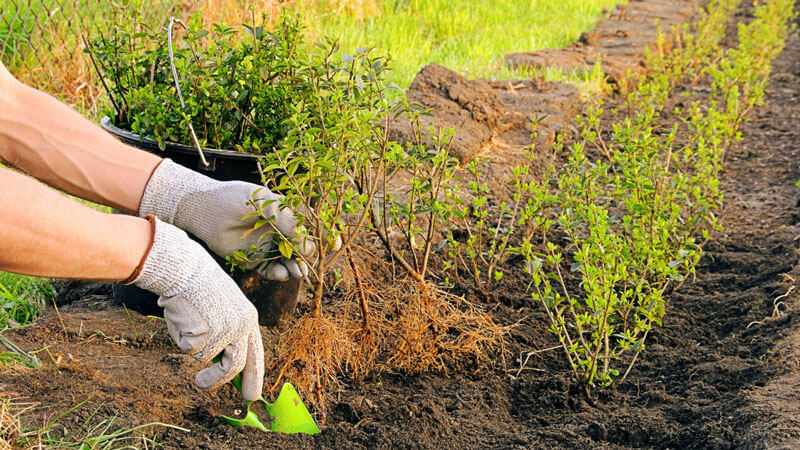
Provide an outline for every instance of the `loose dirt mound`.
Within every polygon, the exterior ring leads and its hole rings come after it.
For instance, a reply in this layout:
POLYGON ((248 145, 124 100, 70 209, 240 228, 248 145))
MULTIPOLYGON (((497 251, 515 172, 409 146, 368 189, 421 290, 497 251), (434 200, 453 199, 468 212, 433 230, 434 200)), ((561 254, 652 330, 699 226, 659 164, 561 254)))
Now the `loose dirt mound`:
POLYGON ((599 21, 595 30, 583 34, 579 41, 565 49, 557 50, 551 49, 533 52, 514 53, 505 56, 506 65, 514 66, 527 66, 539 69, 555 67, 567 72, 578 70, 590 70, 599 61, 612 83, 620 84, 647 72, 644 55, 646 46, 652 48, 657 41, 658 29, 653 25, 657 20, 661 29, 668 33, 673 27, 688 22, 704 2, 697 0, 638 0, 618 7, 610 13, 609 19, 599 21))
MULTIPOLYGON (((429 128, 432 124, 437 130, 453 129, 455 133, 450 153, 465 163, 479 157, 491 157, 480 170, 497 186, 504 186, 510 177, 509 168, 526 161, 526 155, 534 141, 538 148, 547 148, 552 144, 556 131, 565 126, 580 112, 581 103, 579 91, 572 85, 534 80, 484 81, 473 81, 438 64, 428 64, 416 77, 407 93, 408 100, 429 110, 431 114, 420 117, 421 130, 424 134, 424 141, 430 142, 429 128)), ((392 138, 401 142, 413 142, 413 131, 407 119, 400 117, 390 127, 392 138)))
POLYGON ((486 153, 501 166, 512 167, 512 162, 519 162, 535 139, 536 148, 547 148, 553 144, 556 132, 569 124, 581 112, 581 103, 578 89, 574 85, 559 83, 552 83, 539 80, 511 80, 507 81, 493 81, 488 83, 509 111, 503 118, 503 124, 493 141, 493 147, 486 153))
MULTIPOLYGON (((431 124, 442 130, 451 129, 455 131, 451 153, 461 161, 470 161, 490 141, 495 133, 501 119, 506 113, 506 108, 487 83, 480 81, 471 81, 459 74, 437 64, 428 64, 417 74, 406 94, 409 103, 418 104, 431 111, 432 115, 427 115, 420 118, 421 131, 427 132, 431 124)), ((413 130, 407 120, 401 118, 392 125, 392 139, 403 142, 413 142, 413 130)))
MULTIPOLYGON (((450 152, 464 164, 479 156, 490 155, 500 166, 508 167, 523 160, 526 152, 534 141, 541 149, 551 144, 557 128, 567 126, 580 110, 579 92, 572 86, 541 81, 521 80, 490 82, 469 79, 438 64, 429 64, 419 72, 406 93, 408 101, 431 111, 419 121, 425 134, 431 125, 440 130, 453 129, 455 134, 450 152)), ((686 0, 674 2, 663 0, 642 0, 631 2, 614 10, 607 19, 600 20, 594 30, 583 34, 580 40, 566 49, 511 54, 505 57, 507 64, 514 66, 525 65, 541 68, 553 65, 565 70, 589 70, 600 59, 612 82, 619 84, 632 74, 634 79, 646 72, 644 50, 657 41, 656 20, 664 31, 689 21, 698 10, 701 0, 686 0)), ((390 131, 393 139, 403 142, 413 142, 413 129, 402 117, 391 124, 390 131)), ((502 184, 508 176, 491 164, 486 170, 502 184)))

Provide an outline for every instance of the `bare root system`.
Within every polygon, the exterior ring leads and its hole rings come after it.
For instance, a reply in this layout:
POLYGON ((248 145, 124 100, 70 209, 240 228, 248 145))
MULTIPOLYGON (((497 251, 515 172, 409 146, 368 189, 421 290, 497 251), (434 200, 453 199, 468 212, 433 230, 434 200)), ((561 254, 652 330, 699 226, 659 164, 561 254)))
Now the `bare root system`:
POLYGON ((426 283, 408 281, 397 284, 388 296, 394 303, 398 316, 392 323, 389 333, 391 340, 389 354, 384 364, 387 369, 412 374, 430 371, 447 373, 448 368, 460 368, 469 363, 480 369, 492 364, 494 354, 499 352, 502 361, 505 352, 504 339, 510 328, 496 324, 490 313, 467 301, 462 297, 448 293, 426 283))
POLYGON ((324 413, 326 409, 325 392, 339 384, 338 375, 345 372, 345 363, 355 351, 354 346, 340 320, 334 320, 323 314, 319 317, 305 316, 285 335, 276 364, 273 367, 273 371, 277 370, 277 376, 270 391, 277 391, 284 382, 290 380, 305 400, 317 411, 321 413, 321 421, 324 422, 324 413))
POLYGON ((347 283, 349 287, 337 309, 318 318, 306 315, 284 336, 278 360, 272 370, 278 373, 271 390, 277 390, 285 379, 291 381, 324 422, 328 393, 334 392, 343 380, 356 382, 381 372, 395 372, 409 374, 428 372, 446 373, 450 370, 469 367, 478 370, 489 367, 498 359, 504 362, 505 350, 504 340, 510 328, 496 323, 490 313, 458 296, 448 293, 428 284, 411 280, 397 281, 389 288, 379 292, 370 276, 357 283, 347 283))

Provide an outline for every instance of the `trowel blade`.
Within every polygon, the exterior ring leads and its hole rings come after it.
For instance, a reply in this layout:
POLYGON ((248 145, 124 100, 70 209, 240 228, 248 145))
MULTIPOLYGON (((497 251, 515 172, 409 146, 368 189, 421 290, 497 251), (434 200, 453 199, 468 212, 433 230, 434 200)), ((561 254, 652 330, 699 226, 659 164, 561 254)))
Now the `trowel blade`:
POLYGON ((303 433, 311 435, 320 433, 320 430, 305 406, 295 388, 289 383, 285 383, 282 388, 280 393, 274 403, 265 403, 266 408, 272 419, 271 431, 289 434, 303 433))

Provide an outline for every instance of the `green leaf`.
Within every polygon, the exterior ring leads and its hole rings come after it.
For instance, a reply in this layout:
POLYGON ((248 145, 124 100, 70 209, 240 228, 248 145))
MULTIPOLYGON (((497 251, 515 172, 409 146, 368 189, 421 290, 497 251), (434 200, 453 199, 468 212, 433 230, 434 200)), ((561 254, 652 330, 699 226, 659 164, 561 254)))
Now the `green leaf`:
POLYGON ((249 94, 249 90, 245 89, 243 89, 238 95, 236 99, 236 103, 240 103, 244 102, 247 98, 249 94))
POLYGON ((280 254, 286 258, 291 258, 293 251, 291 246, 288 241, 283 240, 279 244, 278 246, 280 254))

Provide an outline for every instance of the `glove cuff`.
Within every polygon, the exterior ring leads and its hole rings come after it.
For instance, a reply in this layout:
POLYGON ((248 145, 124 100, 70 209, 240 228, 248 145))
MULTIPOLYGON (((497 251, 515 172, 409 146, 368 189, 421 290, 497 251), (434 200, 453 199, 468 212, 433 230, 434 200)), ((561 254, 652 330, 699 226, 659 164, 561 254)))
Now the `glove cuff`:
POLYGON ((152 215, 169 224, 174 224, 175 216, 180 202, 187 194, 196 192, 217 182, 206 176, 179 165, 168 159, 164 159, 154 170, 145 188, 139 207, 138 216, 143 217, 152 215))
POLYGON ((200 245, 189 238, 185 232, 156 218, 151 215, 154 231, 151 247, 139 269, 139 273, 130 283, 164 297, 171 297, 185 290, 187 286, 201 278, 205 263, 216 264, 200 245))

